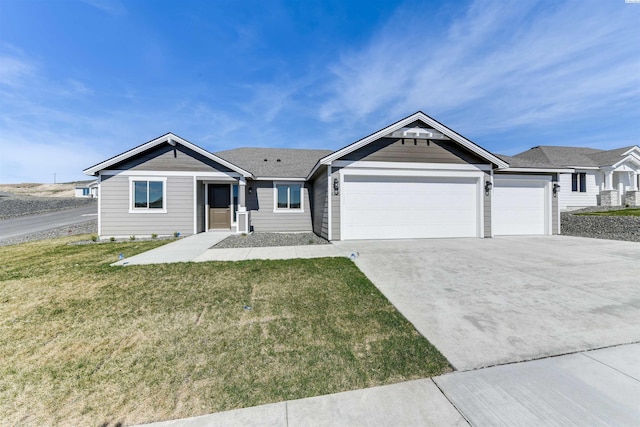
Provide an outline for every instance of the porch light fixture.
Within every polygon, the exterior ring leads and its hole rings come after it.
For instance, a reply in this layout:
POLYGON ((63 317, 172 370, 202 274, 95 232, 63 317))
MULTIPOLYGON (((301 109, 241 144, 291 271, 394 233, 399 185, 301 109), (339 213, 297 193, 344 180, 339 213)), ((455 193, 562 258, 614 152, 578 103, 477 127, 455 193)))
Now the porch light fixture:
POLYGON ((249 187, 248 188, 248 194, 252 194, 253 190, 251 186, 249 187))
POLYGON ((559 192, 561 187, 558 183, 554 183, 552 189, 554 198, 555 197, 557 197, 557 193, 559 192))
POLYGON ((339 181, 336 177, 333 182, 334 195, 339 195, 339 181))
POLYGON ((487 180, 488 181, 485 181, 484 189, 485 191, 485 195, 489 195, 490 192, 492 188, 493 184, 491 181, 487 180))

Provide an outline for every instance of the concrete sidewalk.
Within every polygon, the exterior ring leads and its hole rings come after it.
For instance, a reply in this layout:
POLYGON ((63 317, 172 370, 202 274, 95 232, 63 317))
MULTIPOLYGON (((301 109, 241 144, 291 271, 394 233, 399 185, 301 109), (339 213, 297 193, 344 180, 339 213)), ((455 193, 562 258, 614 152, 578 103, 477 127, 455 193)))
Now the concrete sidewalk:
POLYGON ((347 249, 339 248, 332 244, 313 245, 266 247, 223 249, 211 249, 211 247, 230 236, 231 232, 208 232, 194 235, 178 240, 157 248, 122 260, 112 264, 112 266, 122 266, 181 262, 233 261, 256 259, 273 259, 314 258, 349 256, 347 249))
POLYGON ((199 256, 211 247, 232 234, 231 232, 209 232, 197 234, 183 238, 143 253, 125 259, 112 264, 112 266, 117 266, 136 265, 166 263, 183 262, 188 262, 199 256))
POLYGON ((484 426, 571 426, 598 425, 635 426, 640 425, 640 344, 630 344, 610 348, 464 372, 456 372, 431 379, 424 379, 378 387, 265 405, 190 418, 147 424, 148 427, 259 426, 419 426, 459 426, 463 425, 484 426))

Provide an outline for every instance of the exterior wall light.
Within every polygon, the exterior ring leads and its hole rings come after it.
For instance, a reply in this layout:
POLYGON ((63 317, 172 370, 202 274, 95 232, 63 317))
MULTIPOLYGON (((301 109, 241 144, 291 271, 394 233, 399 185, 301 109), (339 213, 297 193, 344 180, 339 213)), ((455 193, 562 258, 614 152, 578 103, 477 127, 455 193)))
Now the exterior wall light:
POLYGON ((492 188, 493 184, 491 181, 487 180, 488 181, 485 181, 484 189, 485 191, 485 195, 489 195, 492 188))
POLYGON ((339 181, 336 177, 333 182, 333 185, 334 195, 339 195, 339 181))
POLYGON ((253 190, 251 186, 249 187, 248 188, 248 194, 252 194, 253 192, 253 190))
POLYGON ((553 196, 556 197, 559 192, 561 187, 558 183, 554 183, 553 186, 552 190, 553 192, 553 196))

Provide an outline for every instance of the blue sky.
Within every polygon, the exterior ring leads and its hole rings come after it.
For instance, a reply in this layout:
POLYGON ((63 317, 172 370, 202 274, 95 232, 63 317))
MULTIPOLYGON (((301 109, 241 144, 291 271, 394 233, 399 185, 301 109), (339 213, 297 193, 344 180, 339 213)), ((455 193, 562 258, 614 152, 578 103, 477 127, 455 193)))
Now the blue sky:
POLYGON ((73 0, 31 1, 0 0, 0 183, 46 182, 84 179, 82 169, 170 131, 210 151, 249 146, 338 149, 420 109, 494 153, 515 154, 537 145, 565 145, 611 148, 640 144, 640 4, 627 4, 624 0, 534 1, 332 1, 143 1, 73 0))

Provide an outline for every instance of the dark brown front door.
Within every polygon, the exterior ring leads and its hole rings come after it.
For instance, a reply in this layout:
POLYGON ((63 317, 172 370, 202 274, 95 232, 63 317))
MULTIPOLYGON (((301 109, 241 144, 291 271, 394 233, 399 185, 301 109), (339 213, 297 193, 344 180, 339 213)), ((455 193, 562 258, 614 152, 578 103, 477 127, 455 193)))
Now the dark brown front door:
POLYGON ((209 229, 231 229, 230 186, 226 184, 210 184, 208 187, 209 217, 209 229))

